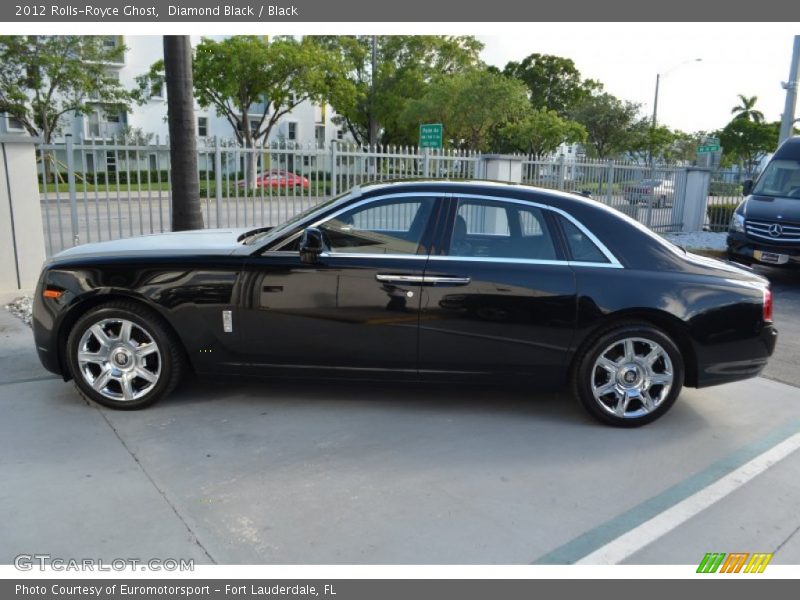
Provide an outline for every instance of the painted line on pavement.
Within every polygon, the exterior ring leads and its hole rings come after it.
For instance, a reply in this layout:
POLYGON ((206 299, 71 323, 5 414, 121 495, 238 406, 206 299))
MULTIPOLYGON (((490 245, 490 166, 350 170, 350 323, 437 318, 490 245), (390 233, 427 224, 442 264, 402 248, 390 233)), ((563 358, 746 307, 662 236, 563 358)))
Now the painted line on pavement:
POLYGON ((800 449, 800 418, 778 428, 766 436, 717 461, 702 471, 678 483, 664 491, 536 559, 532 564, 603 564, 619 562, 726 496, 796 450, 800 449))

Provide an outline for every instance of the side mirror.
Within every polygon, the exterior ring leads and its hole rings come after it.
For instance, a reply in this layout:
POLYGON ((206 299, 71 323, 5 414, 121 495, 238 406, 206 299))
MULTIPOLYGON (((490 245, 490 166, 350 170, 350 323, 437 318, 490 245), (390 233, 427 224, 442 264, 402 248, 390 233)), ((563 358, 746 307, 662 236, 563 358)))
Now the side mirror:
POLYGON ((751 193, 754 186, 754 182, 752 179, 748 179, 743 182, 742 187, 742 192, 744 196, 749 196, 751 193))
POLYGON ((325 250, 325 246, 322 232, 318 228, 311 227, 304 230, 301 237, 299 245, 299 252, 301 261, 305 263, 316 263, 321 253, 325 250))

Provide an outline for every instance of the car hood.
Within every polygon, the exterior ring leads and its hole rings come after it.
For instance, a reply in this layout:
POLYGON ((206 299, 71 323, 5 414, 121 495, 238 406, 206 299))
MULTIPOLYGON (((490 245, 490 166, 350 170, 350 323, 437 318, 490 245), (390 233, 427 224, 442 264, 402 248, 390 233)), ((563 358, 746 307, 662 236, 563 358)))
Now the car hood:
POLYGON ((248 230, 244 228, 238 229, 230 228, 228 229, 213 229, 155 234, 116 240, 83 244, 65 250, 55 255, 50 261, 55 262, 74 259, 112 257, 157 256, 225 255, 229 255, 241 247, 238 238, 248 230))
POLYGON ((800 199, 796 198, 780 198, 765 196, 751 195, 746 201, 744 207, 744 215, 746 219, 772 221, 800 222, 800 199))

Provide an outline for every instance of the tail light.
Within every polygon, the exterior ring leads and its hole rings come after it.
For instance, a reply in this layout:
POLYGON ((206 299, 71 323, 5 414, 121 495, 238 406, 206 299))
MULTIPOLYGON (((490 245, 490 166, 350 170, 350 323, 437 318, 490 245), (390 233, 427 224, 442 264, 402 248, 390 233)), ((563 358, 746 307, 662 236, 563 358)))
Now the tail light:
POLYGON ((763 311, 762 309, 763 320, 766 322, 773 322, 773 296, 770 288, 766 287, 763 291, 763 311))

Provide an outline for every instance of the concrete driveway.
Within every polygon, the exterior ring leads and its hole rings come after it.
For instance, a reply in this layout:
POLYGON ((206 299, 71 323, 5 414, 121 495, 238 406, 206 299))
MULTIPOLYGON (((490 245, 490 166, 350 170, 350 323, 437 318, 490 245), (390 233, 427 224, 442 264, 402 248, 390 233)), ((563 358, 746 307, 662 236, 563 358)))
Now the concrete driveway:
POLYGON ((64 558, 193 558, 199 563, 571 563, 617 547, 623 535, 635 536, 636 542, 611 562, 697 564, 706 552, 775 552, 774 563, 800 564, 800 452, 786 451, 782 460, 774 460, 774 448, 785 448, 800 432, 800 394, 795 387, 763 378, 707 390, 686 390, 673 410, 658 422, 635 431, 618 430, 594 424, 566 395, 503 390, 406 385, 255 383, 211 386, 188 382, 171 398, 141 412, 118 412, 87 405, 72 387, 42 371, 34 354, 30 330, 4 311, 0 315, 0 562, 9 564, 18 553, 45 553, 64 558), (733 475, 745 482, 695 514, 672 519, 659 536, 648 538, 647 525, 733 475), (736 474, 770 452, 765 467, 746 480, 736 474))

